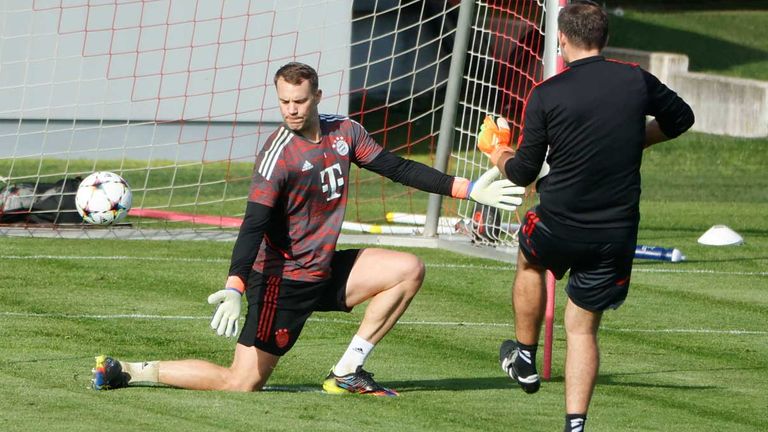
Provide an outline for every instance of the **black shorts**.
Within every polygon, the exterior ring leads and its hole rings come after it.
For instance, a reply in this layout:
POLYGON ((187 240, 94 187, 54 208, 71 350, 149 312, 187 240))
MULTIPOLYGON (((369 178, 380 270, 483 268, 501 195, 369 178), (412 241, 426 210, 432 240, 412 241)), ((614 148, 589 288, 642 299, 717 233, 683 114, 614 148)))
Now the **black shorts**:
POLYGON ((315 311, 341 311, 348 312, 352 309, 346 305, 346 286, 348 278, 359 251, 358 249, 335 251, 331 266, 332 278, 321 282, 307 282, 284 279, 278 276, 266 275, 253 271, 249 277, 246 290, 246 296, 248 303, 248 310, 243 328, 238 339, 239 343, 246 346, 254 346, 273 355, 282 356, 292 348, 299 336, 307 319, 315 311))
POLYGON ((631 230, 627 235, 610 242, 600 242, 594 243, 569 240, 554 234, 539 218, 535 208, 527 212, 525 220, 519 231, 519 248, 530 263, 546 268, 552 272, 559 281, 570 268, 570 274, 566 290, 569 297, 579 307, 595 312, 610 308, 615 309, 623 303, 627 296, 636 244, 636 230, 631 230))

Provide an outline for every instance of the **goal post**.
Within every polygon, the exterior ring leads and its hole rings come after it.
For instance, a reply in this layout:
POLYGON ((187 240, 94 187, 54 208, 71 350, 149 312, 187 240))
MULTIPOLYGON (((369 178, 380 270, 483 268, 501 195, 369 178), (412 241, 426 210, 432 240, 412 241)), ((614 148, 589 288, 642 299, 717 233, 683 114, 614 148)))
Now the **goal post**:
MULTIPOLYGON (((45 194, 43 185, 86 176, 95 170, 112 171, 124 177, 132 187, 135 212, 127 219, 134 230, 183 228, 197 232, 231 230, 243 213, 255 153, 281 120, 271 77, 278 67, 289 61, 302 61, 318 69, 323 96, 320 112, 345 114, 362 123, 384 147, 395 153, 467 178, 477 178, 488 163, 475 149, 474 136, 485 114, 506 115, 517 132, 525 95, 543 76, 545 5, 541 0, 392 0, 375 2, 358 0, 233 1, 217 0, 35 0, 27 2, 0 2, 0 218, 10 212, 55 212, 66 208, 37 209, 33 202, 45 194), (22 196, 12 186, 24 184, 29 192, 22 196), (166 212, 178 217, 156 218, 166 212)), ((477 208, 471 203, 447 198, 431 203, 428 194, 393 183, 361 169, 352 171, 346 220, 361 228, 388 224, 387 213, 429 214, 419 232, 466 235, 444 221, 458 219, 476 242, 511 246, 517 214, 477 208)))
MULTIPOLYGON (((516 1, 467 1, 466 9, 472 8, 471 21, 465 24, 469 40, 466 47, 454 46, 455 50, 467 51, 466 56, 454 54, 455 58, 466 58, 464 64, 452 69, 451 76, 462 76, 462 90, 457 99, 446 99, 446 106, 456 106, 458 111, 455 122, 445 118, 438 143, 446 147, 437 150, 438 158, 447 154, 448 163, 440 161, 438 167, 451 166, 455 174, 474 179, 491 166, 488 160, 476 147, 476 134, 486 114, 509 119, 514 144, 521 133, 525 100, 529 92, 537 83, 559 71, 561 63, 557 54, 557 12, 566 0, 516 1)), ((504 248, 515 246, 515 236, 522 212, 536 200, 531 193, 517 212, 503 212, 466 202, 458 202, 457 215, 468 222, 474 242, 504 248)), ((442 197, 432 196, 430 203, 427 228, 435 227, 442 197)), ((435 234, 431 229, 427 229, 425 235, 435 234)))

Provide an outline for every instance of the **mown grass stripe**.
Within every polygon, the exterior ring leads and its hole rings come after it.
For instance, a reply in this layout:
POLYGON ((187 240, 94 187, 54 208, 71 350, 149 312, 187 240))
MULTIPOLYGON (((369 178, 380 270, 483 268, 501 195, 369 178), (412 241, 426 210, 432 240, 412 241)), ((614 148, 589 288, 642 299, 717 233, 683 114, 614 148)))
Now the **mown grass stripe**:
MULTIPOLYGON (((141 320, 209 320, 209 316, 141 314, 81 314, 38 313, 0 311, 1 317, 46 318, 75 319, 109 320, 132 319, 141 320)), ((623 328, 601 327, 601 331, 627 333, 657 333, 680 334, 716 334, 739 335, 768 335, 768 331, 736 329, 712 329, 700 328, 696 329, 668 328, 645 329, 633 328, 623 328)), ((465 322, 461 321, 418 321, 400 320, 397 325, 460 327, 502 327, 509 328, 514 327, 512 323, 465 322)), ((328 323, 334 323, 354 325, 358 325, 360 321, 349 320, 318 318, 310 318, 309 321, 328 323)), ((563 328, 559 324, 555 327, 563 328)))
MULTIPOLYGON (((171 262, 212 263, 227 263, 231 260, 224 258, 194 258, 174 257, 132 256, 117 255, 103 256, 45 255, 0 255, 0 259, 15 260, 68 260, 81 261, 94 260, 117 261, 129 260, 142 261, 171 262)), ((634 268, 632 273, 661 273, 715 275, 750 276, 768 277, 768 271, 722 271, 707 269, 676 269, 654 268, 634 268)), ((427 268, 459 269, 513 270, 515 266, 499 266, 476 264, 456 264, 426 263, 427 268)))

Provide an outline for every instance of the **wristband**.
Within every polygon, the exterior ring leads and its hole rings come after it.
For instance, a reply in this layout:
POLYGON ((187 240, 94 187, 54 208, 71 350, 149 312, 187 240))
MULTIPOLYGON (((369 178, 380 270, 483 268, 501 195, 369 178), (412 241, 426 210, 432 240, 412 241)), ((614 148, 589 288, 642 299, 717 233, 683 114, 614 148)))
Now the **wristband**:
POLYGON ((471 190, 472 182, 465 178, 459 177, 455 177, 452 187, 451 193, 451 197, 456 198, 463 199, 467 199, 471 190))
POLYGON ((246 287, 242 279, 239 276, 233 275, 228 277, 224 287, 227 289, 231 289, 237 291, 241 296, 244 292, 246 287))

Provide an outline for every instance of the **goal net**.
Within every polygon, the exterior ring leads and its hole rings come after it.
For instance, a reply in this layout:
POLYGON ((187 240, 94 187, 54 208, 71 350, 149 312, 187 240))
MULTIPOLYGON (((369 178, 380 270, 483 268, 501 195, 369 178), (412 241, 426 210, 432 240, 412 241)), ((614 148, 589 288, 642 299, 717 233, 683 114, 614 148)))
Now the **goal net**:
MULTIPOLYGON (((544 75, 543 63, 545 47, 545 6, 543 1, 487 1, 476 4, 467 56, 464 67, 464 84, 461 90, 457 119, 454 134, 454 145, 451 157, 457 175, 476 179, 489 165, 488 160, 476 147, 477 132, 486 115, 502 116, 508 119, 512 133, 512 144, 516 145, 522 126, 523 109, 527 95, 536 83, 540 82, 544 75)), ((503 212, 467 201, 458 203, 458 212, 463 221, 469 221, 468 227, 475 242, 488 244, 509 245, 514 243, 514 235, 519 227, 520 216, 533 201, 534 197, 530 192, 517 212, 503 212)))
MULTIPOLYGON (((63 213, 74 212, 66 199, 54 200, 54 207, 39 208, 36 203, 51 196, 72 197, 71 189, 50 187, 61 181, 74 182, 95 171, 113 171, 126 179, 133 191, 133 208, 126 224, 135 229, 221 230, 235 227, 243 213, 255 154, 281 120, 272 81, 275 70, 291 60, 307 63, 318 69, 323 96, 320 112, 346 114, 363 124, 377 141, 393 153, 433 165, 440 134, 453 134, 447 172, 476 179, 488 163, 475 149, 475 135, 485 114, 506 115, 518 135, 524 96, 542 76, 544 7, 541 1, 321 0, 261 1, 187 0, 35 0, 27 2, 0 2, 0 223, 30 226, 34 214, 58 225, 63 213), (464 64, 451 72, 461 7, 472 6, 471 36, 464 64), (459 107, 452 131, 439 131, 446 105, 459 107), (462 80, 459 100, 446 101, 446 87, 451 80, 462 80)), ((365 232, 387 231, 387 223, 403 213, 418 223, 426 212, 428 194, 398 185, 364 170, 354 170, 349 184, 348 228, 365 232)), ((481 241, 508 243, 518 215, 506 212, 478 217, 479 207, 447 198, 441 204, 441 232, 455 232, 458 221, 481 241)))

